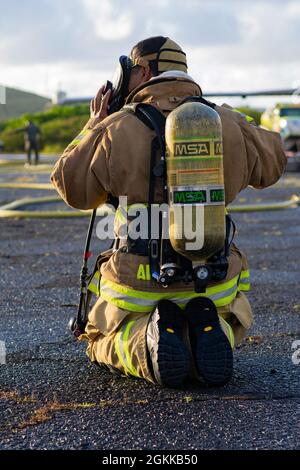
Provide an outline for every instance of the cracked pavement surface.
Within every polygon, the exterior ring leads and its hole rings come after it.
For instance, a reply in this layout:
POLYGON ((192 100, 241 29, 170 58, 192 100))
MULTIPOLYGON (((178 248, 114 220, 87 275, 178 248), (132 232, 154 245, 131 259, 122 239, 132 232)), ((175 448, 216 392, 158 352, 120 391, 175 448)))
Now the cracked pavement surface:
MULTIPOLYGON (((179 390, 163 389, 137 379, 118 378, 89 363, 82 344, 77 344, 67 330, 68 319, 76 310, 79 294, 79 273, 88 219, 39 219, 28 220, 0 219, 0 298, 1 316, 0 341, 6 341, 6 364, 0 365, 0 449, 166 449, 170 450, 215 449, 300 449, 299 415, 300 393, 299 380, 300 365, 292 364, 293 341, 300 340, 300 297, 299 293, 300 273, 300 208, 269 212, 240 213, 233 216, 239 230, 235 242, 248 255, 252 277, 252 290, 249 296, 255 315, 255 323, 243 344, 236 350, 234 375, 231 383, 220 389, 208 389, 191 382, 179 390)), ((287 199, 293 194, 300 194, 300 174, 288 174, 274 187, 259 192, 249 189, 242 192, 237 203, 251 203, 287 199)), ((18 197, 48 195, 46 191, 0 189, 0 204, 18 197)), ((94 253, 102 250, 105 246, 93 237, 94 253)))

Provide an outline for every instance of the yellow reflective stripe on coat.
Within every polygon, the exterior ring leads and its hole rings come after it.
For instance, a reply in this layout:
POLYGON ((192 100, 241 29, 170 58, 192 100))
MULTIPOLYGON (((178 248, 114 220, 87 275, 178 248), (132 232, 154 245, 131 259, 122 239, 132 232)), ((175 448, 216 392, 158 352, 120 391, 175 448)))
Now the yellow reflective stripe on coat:
POLYGON ((99 296, 100 280, 100 274, 97 270, 93 277, 88 286, 88 290, 89 290, 95 294, 95 295, 99 296))
POLYGON ((249 291, 251 287, 250 280, 250 271, 248 270, 243 270, 245 271, 241 271, 239 282, 239 291, 249 291))
POLYGON ((254 118, 244 113, 243 113, 237 109, 232 109, 232 111, 240 114, 248 121, 246 122, 253 123, 255 124, 255 122, 254 118))
MULTIPOLYGON (((136 211, 136 212, 144 210, 148 210, 148 204, 146 203, 134 203, 126 206, 122 205, 119 205, 116 211, 116 216, 115 214, 116 220, 120 223, 126 223, 128 222, 128 218, 131 214, 128 214, 130 210, 131 211, 136 211)), ((133 215, 131 216, 135 216, 135 214, 132 214, 133 215)))
MULTIPOLYGON (((194 292, 170 292, 162 293, 158 292, 154 293, 136 290, 113 282, 105 279, 100 280, 100 275, 97 270, 88 286, 89 290, 98 296, 100 295, 99 288, 100 287, 102 297, 109 302, 113 303, 121 308, 139 312, 146 312, 151 311, 158 301, 165 298, 175 301, 182 309, 190 299, 199 295, 194 292)), ((250 270, 244 270, 237 276, 231 280, 206 289, 206 293, 200 295, 210 297, 214 302, 217 307, 225 306, 231 302, 235 297, 238 291, 250 291, 250 270)))
POLYGON ((113 304, 122 309, 128 310, 133 312, 146 313, 153 311, 157 304, 162 299, 168 299, 176 303, 179 307, 184 308, 190 299, 203 296, 211 299, 217 307, 225 306, 231 303, 236 296, 239 290, 245 290, 243 285, 238 284, 240 276, 239 275, 224 283, 207 288, 205 294, 199 294, 193 291, 185 292, 176 292, 172 291, 166 292, 149 292, 136 290, 116 283, 106 279, 101 278, 100 289, 100 294, 102 298, 108 302, 113 304))
POLYGON ((86 135, 91 132, 91 129, 86 129, 82 131, 81 131, 79 135, 76 136, 74 140, 70 143, 70 146, 77 146, 86 135))
POLYGON ((115 218, 115 223, 123 224, 127 224, 127 220, 128 221, 126 208, 123 206, 119 206, 116 211, 115 218))
POLYGON ((140 377, 138 373, 134 367, 132 363, 128 347, 128 340, 130 332, 135 322, 132 320, 125 324, 121 329, 116 335, 114 343, 117 355, 127 375, 132 375, 136 377, 140 377))

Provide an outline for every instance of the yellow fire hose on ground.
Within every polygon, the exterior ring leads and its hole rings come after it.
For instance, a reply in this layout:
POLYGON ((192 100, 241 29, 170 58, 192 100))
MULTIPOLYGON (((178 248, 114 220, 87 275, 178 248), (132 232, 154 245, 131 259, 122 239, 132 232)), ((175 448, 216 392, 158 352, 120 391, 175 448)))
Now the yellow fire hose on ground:
POLYGON ((255 204, 235 205, 227 207, 228 212, 232 213, 241 212, 253 212, 272 211, 285 209, 290 208, 297 208, 300 203, 300 198, 296 195, 292 195, 290 199, 284 201, 255 204))
POLYGON ((21 170, 19 166, 15 165, 17 166, 4 165, 0 162, 0 175, 13 174, 19 173, 26 174, 37 174, 46 173, 48 174, 53 169, 53 165, 46 164, 42 164, 37 166, 32 167, 34 168, 29 167, 25 167, 23 166, 21 170))
MULTIPOLYGON (((53 218, 84 217, 88 217, 92 212, 92 210, 80 211, 82 210, 56 210, 52 211, 48 210, 44 211, 24 210, 17 210, 22 207, 30 205, 37 205, 54 202, 62 202, 62 199, 58 196, 45 196, 47 197, 31 198, 29 197, 16 200, 6 205, 0 206, 0 218, 53 218)), ((97 215, 103 215, 104 211, 106 214, 109 210, 105 210, 105 205, 100 207, 97 211, 97 215)), ((23 183, 22 187, 23 189, 25 185, 23 183)), ((40 187, 34 189, 41 189, 40 187)))
MULTIPOLYGON (((63 200, 58 196, 47 196, 35 198, 28 197, 16 200, 7 204, 0 206, 0 218, 60 218, 89 217, 93 210, 80 211, 82 210, 22 210, 23 207, 30 205, 42 205, 46 203, 59 202, 63 200)), ((273 211, 293 208, 297 208, 300 204, 300 197, 293 195, 289 200, 273 202, 268 202, 256 204, 250 204, 234 205, 227 208, 230 213, 273 211)), ((41 173, 48 174, 53 168, 53 163, 50 158, 46 158, 44 162, 36 166, 24 166, 24 160, 18 160, 12 161, 8 159, 4 159, 0 160, 0 174, 15 173, 30 174, 34 177, 36 173, 41 174, 41 173)), ((51 191, 55 188, 49 183, 23 182, 18 180, 10 182, 0 182, 0 189, 15 189, 46 190, 51 191)), ((103 205, 97 209, 97 215, 100 216, 106 214, 112 213, 107 206, 103 205)))
MULTIPOLYGON (((92 211, 90 210, 83 211, 79 210, 48 210, 44 211, 26 210, 18 210, 23 207, 30 205, 40 205, 53 202, 62 202, 62 199, 58 196, 45 196, 47 197, 31 198, 29 197, 16 200, 6 205, 0 206, 0 218, 52 218, 89 217, 92 211)), ((300 204, 300 198, 294 194, 289 200, 276 202, 269 202, 257 204, 252 204, 234 205, 227 208, 230 213, 273 211, 291 208, 297 208, 300 204)), ((10 182, 8 183, 0 183, 0 188, 13 189, 49 190, 54 190, 53 185, 46 183, 26 183, 10 182)), ((109 214, 109 210, 104 205, 97 209, 97 215, 109 214)))
POLYGON ((52 184, 48 183, 31 183, 13 182, 1 183, 0 181, 0 188, 7 189, 29 189, 50 190, 54 190, 54 188, 52 184))

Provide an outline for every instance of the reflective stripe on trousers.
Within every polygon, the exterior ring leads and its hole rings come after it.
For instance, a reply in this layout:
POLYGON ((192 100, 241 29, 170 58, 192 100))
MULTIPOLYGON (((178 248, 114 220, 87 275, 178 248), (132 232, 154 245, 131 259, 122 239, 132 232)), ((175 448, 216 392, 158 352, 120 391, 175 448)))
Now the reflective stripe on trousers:
POLYGON ((241 271, 241 273, 239 281, 239 290, 244 291, 249 291, 251 287, 250 284, 250 271, 248 270, 244 270, 246 271, 241 271))
MULTIPOLYGON (((100 284, 100 292, 101 298, 113 304, 122 309, 128 310, 133 312, 144 313, 152 312, 155 308, 158 302, 162 299, 168 299, 176 303, 179 307, 184 308, 187 303, 193 298, 201 296, 208 297, 212 300, 217 307, 222 307, 231 303, 234 299, 239 291, 250 291, 250 274, 247 269, 232 279, 224 283, 207 288, 205 293, 201 294, 194 292, 176 292, 172 291, 166 292, 149 292, 137 290, 102 278, 100 284)), ((89 289, 97 295, 99 295, 98 287, 99 285, 99 273, 97 272, 90 284, 89 289)))
POLYGON ((220 323, 230 343, 232 349, 234 349, 235 345, 235 339, 233 330, 229 323, 224 320, 224 318, 220 317, 219 316, 220 323))
POLYGON ((132 363, 131 358, 128 347, 128 340, 130 332, 135 322, 133 319, 124 325, 119 331, 116 335, 114 342, 115 349, 119 360, 123 367, 127 375, 132 375, 136 377, 140 377, 138 373, 134 367, 132 363))

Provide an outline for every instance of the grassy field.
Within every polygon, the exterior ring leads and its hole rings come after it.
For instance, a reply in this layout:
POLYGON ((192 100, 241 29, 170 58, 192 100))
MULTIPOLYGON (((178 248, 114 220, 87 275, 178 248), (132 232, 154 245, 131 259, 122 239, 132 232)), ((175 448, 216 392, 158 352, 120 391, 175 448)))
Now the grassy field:
MULTIPOLYGON (((12 153, 22 151, 24 147, 24 142, 22 129, 26 126, 27 121, 30 119, 40 127, 42 138, 41 145, 44 153, 60 153, 68 145, 84 126, 89 117, 89 105, 82 104, 74 106, 55 106, 47 111, 34 114, 25 114, 19 118, 11 119, 0 123, 0 141, 4 142, 6 152, 12 153)), ((257 123, 260 123, 260 112, 254 109, 244 108, 240 108, 240 111, 253 117, 257 123)))
POLYGON ((44 112, 33 114, 25 114, 19 118, 11 119, 0 123, 0 140, 4 142, 5 147, 5 151, 10 153, 23 151, 24 146, 23 129, 29 119, 39 126, 42 136, 41 144, 43 152, 50 153, 61 152, 74 138, 86 123, 89 117, 89 105, 77 105, 75 106, 56 106, 44 112))

